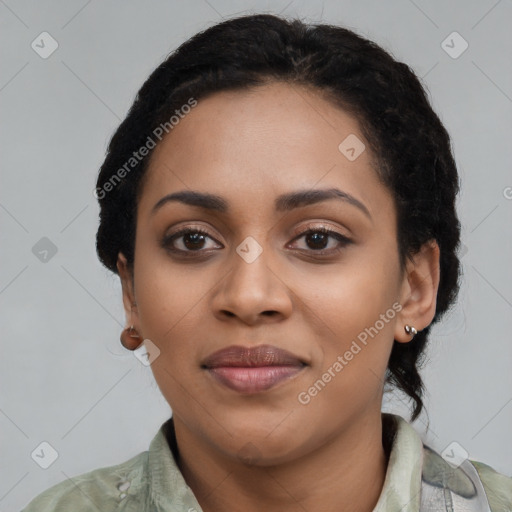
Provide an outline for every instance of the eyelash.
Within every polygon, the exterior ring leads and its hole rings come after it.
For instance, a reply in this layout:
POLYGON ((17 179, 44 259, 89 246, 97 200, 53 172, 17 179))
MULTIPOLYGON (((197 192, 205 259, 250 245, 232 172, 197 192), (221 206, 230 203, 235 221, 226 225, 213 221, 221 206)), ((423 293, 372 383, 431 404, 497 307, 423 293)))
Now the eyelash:
MULTIPOLYGON (((293 241, 297 240, 309 234, 316 233, 321 233, 329 236, 337 240, 341 244, 334 249, 309 250, 305 249, 298 249, 301 251, 311 252, 314 256, 333 256, 339 253, 348 245, 352 243, 350 239, 336 231, 327 228, 323 226, 313 227, 309 226, 304 230, 300 231, 294 238, 293 241)), ((162 240, 162 246, 171 253, 185 257, 196 258, 203 255, 205 250, 199 249, 197 251, 177 249, 171 246, 175 240, 187 234, 198 234, 206 236, 214 240, 206 230, 199 228, 186 227, 170 235, 165 236, 162 240)), ((206 250, 208 253, 212 250, 206 250)))

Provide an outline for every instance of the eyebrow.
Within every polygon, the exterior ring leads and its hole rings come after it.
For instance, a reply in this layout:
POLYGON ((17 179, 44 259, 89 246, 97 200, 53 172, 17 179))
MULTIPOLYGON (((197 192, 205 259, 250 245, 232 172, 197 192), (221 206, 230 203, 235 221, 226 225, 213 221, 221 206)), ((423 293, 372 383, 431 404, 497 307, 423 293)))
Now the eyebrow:
MULTIPOLYGON (((340 200, 356 207, 364 213, 368 218, 372 218, 368 209, 363 203, 348 193, 336 188, 331 188, 327 189, 305 189, 283 194, 277 197, 275 201, 275 212, 286 212, 297 208, 306 206, 333 199, 340 200)), ((169 194, 161 198, 153 207, 150 214, 153 215, 164 205, 170 202, 179 202, 204 209, 225 213, 229 212, 229 204, 225 199, 220 196, 207 193, 203 193, 196 191, 185 190, 169 194)))

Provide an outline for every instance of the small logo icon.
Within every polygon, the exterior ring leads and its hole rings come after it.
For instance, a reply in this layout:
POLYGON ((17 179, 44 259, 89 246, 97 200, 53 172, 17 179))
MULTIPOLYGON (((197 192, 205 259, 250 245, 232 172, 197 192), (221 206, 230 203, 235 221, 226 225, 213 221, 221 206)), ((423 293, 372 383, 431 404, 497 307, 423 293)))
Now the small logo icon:
POLYGON ((262 247, 258 243, 253 237, 249 236, 250 237, 245 238, 241 244, 236 248, 236 252, 248 263, 251 263, 255 261, 263 251, 262 247))
POLYGON ((469 45, 468 42, 457 32, 455 31, 450 34, 442 41, 441 46, 444 51, 453 59, 459 58, 467 49, 469 45))
POLYGON ((34 51, 43 59, 47 59, 56 51, 58 47, 58 42, 47 32, 45 31, 40 34, 32 41, 31 46, 34 51))
POLYGON ((41 262, 46 263, 51 260, 57 252, 57 247, 51 240, 46 237, 42 237, 32 248, 32 252, 41 262))
POLYGON ((46 469, 50 467, 57 459, 59 455, 57 451, 47 442, 43 441, 31 452, 31 457, 42 469, 46 469))
POLYGON ((355 161, 365 150, 365 144, 354 134, 350 134, 339 144, 338 148, 341 153, 350 161, 355 161))
POLYGON ((133 351, 134 356, 145 366, 149 366, 158 358, 160 354, 160 350, 151 340, 145 339, 141 345, 137 349, 133 351))
POLYGON ((459 467, 464 461, 468 459, 469 455, 468 453, 458 442, 454 441, 447 446, 443 451, 441 455, 449 464, 455 468, 459 467))

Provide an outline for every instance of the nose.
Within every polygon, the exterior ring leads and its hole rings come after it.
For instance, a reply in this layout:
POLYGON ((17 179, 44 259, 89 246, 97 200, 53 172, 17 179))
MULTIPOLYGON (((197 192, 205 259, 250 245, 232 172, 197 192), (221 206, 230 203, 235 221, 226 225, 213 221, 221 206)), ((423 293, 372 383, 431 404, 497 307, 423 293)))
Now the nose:
POLYGON ((263 322, 269 323, 281 321, 290 316, 292 309, 292 291, 282 278, 282 274, 276 266, 267 255, 270 250, 264 250, 255 260, 245 259, 234 251, 229 264, 231 269, 222 280, 212 299, 212 305, 215 316, 224 322, 235 317, 246 324, 251 325, 263 322))

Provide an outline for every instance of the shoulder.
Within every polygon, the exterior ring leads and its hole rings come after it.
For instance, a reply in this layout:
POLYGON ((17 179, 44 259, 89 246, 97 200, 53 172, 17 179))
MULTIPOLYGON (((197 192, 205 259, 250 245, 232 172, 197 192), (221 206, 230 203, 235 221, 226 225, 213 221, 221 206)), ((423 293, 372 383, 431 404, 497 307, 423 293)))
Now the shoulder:
MULTIPOLYGON (((480 487, 486 496, 491 512, 512 512, 512 477, 500 473, 485 463, 469 459, 459 468, 451 465, 437 452, 429 447, 421 440, 423 446, 422 467, 422 484, 429 484, 432 488, 439 489, 447 488, 453 493, 466 498, 470 497, 475 492, 474 477, 481 482, 480 487), (475 468, 468 472, 471 467, 475 468)), ((409 445, 411 440, 420 438, 413 426, 399 416, 394 416, 393 419, 398 422, 399 432, 408 435, 397 436, 403 441, 407 440, 409 445)), ((408 452, 413 449, 402 444, 405 446, 403 452, 408 452)))
POLYGON ((127 512, 133 510, 139 512, 146 499, 146 471, 148 451, 139 454, 120 464, 101 468, 64 480, 35 497, 21 512, 87 512, 92 511, 112 512, 121 508, 127 512), (127 507, 127 502, 131 504, 127 507))
POLYGON ((478 472, 488 498, 491 509, 494 512, 512 512, 512 478, 497 472, 490 466, 481 462, 471 460, 471 462, 478 472))

